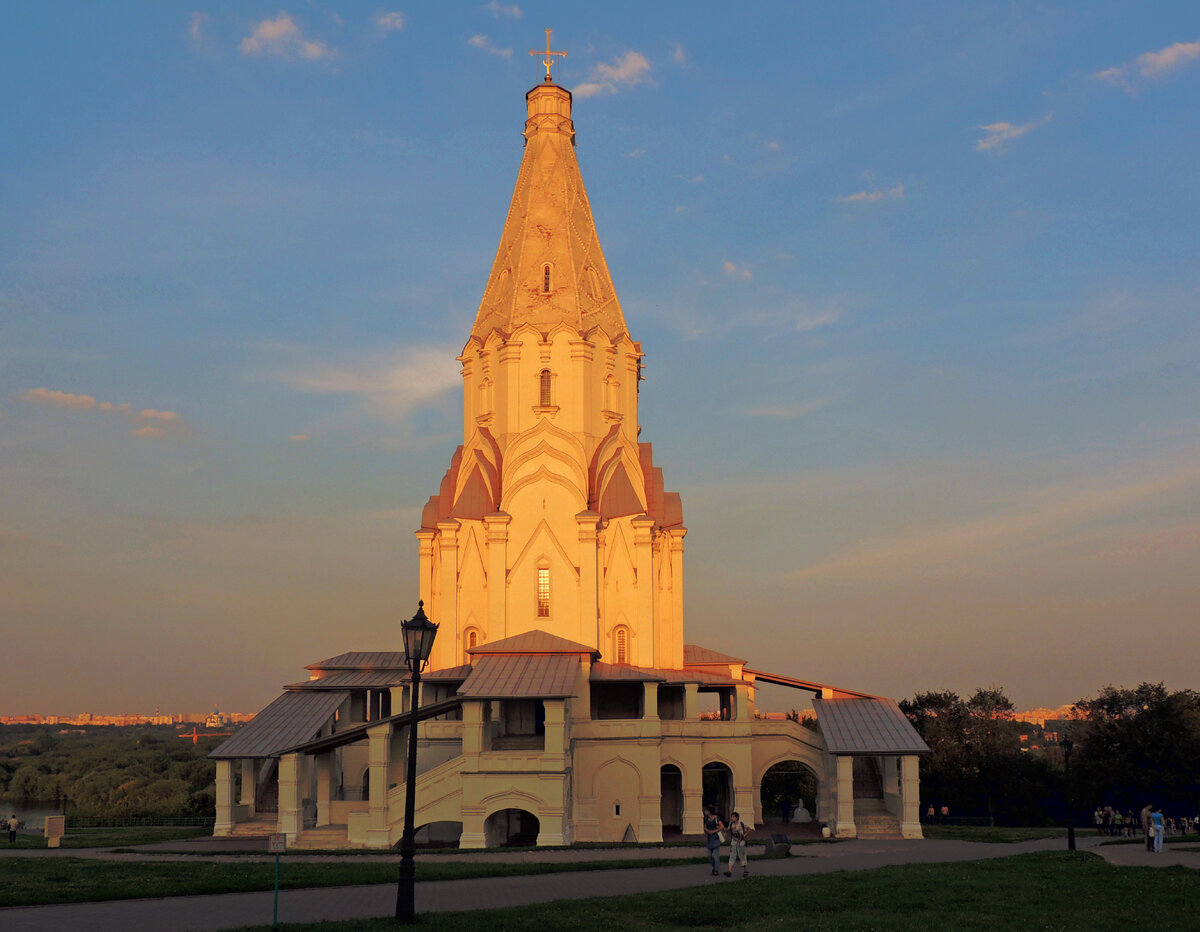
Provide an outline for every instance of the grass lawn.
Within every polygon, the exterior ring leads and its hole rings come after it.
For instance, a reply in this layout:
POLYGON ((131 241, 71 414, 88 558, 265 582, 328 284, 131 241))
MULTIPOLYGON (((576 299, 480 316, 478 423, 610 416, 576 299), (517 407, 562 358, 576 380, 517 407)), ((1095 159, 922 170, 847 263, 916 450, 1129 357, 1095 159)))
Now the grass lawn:
MULTIPOLYGON (((128 828, 111 828, 74 831, 61 839, 60 847, 72 849, 98 847, 130 846, 210 836, 212 828, 200 827, 132 827, 128 828)), ((43 836, 19 833, 15 844, 10 845, 0 839, 0 850, 6 846, 11 849, 47 849, 47 841, 43 836)))
MULTIPOLYGON (((5 883, 0 886, 0 907, 267 890, 274 889, 274 862, 138 861, 87 860, 68 857, 40 858, 10 857, 0 861, 5 883)), ((282 862, 280 880, 281 889, 311 887, 393 883, 397 880, 398 863, 330 859, 323 863, 282 862)), ((424 864, 417 860, 416 880, 423 881, 630 868, 630 861, 504 864, 490 863, 458 863, 424 864)), ((640 868, 706 862, 702 856, 671 859, 651 859, 635 862, 640 868)))
MULTIPOLYGON (((788 878, 755 876, 744 882, 634 896, 572 901, 489 911, 429 914, 418 918, 419 925, 442 932, 462 932, 534 929, 541 931, 652 928, 658 930, 792 928, 828 932, 839 930, 887 930, 897 932, 929 932, 933 930, 984 930, 988 932, 1024 932, 1033 928, 1088 932, 1124 932, 1147 925, 1147 908, 1153 903, 1155 930, 1195 930, 1198 872, 1182 868, 1115 868, 1090 853, 1046 852, 993 860, 954 864, 897 866, 866 871, 788 878)), ((285 932, 380 932, 397 928, 392 919, 340 923, 280 924, 285 932)))
MULTIPOLYGON (((985 826, 922 825, 924 837, 928 839, 1000 843, 1011 843, 1053 838, 1066 838, 1066 829, 1057 827, 1017 827, 985 826)), ((1084 833, 1077 829, 1077 836, 1082 837, 1084 833)))

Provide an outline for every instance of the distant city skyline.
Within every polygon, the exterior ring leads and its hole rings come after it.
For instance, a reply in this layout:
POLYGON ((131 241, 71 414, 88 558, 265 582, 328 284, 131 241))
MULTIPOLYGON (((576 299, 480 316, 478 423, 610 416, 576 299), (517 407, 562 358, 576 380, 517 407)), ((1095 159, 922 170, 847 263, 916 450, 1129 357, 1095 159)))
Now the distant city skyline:
POLYGON ((1200 180, 1193 164, 1200 134, 1200 6, 1190 3, 829 5, 748 2, 731 9, 677 3, 380 5, 251 3, 21 5, 11 9, 0 161, 0 615, 5 644, 0 710, 161 707, 258 709, 315 660, 349 650, 394 650, 417 602, 416 526, 459 438, 461 387, 457 360, 480 301, 520 162, 525 93, 544 73, 535 50, 553 27, 556 80, 573 91, 579 159, 600 239, 631 333, 647 353, 640 400, 643 435, 684 507, 687 640, 780 671, 894 697, 999 684, 1020 708, 1066 704, 1110 684, 1194 687, 1200 551, 1200 180), (723 443, 688 429, 699 410, 723 443))

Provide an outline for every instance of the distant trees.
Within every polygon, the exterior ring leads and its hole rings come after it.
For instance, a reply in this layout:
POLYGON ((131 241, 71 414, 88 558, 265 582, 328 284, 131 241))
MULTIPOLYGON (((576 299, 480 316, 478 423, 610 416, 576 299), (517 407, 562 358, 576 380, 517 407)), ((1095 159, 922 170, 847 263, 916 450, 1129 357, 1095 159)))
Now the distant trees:
POLYGON ((1194 815, 1200 806, 1200 694, 1192 690, 1167 691, 1162 683, 1143 683, 1132 689, 1105 685, 1094 698, 1080 700, 1075 706, 1079 717, 1071 729, 1076 748, 1072 763, 1073 795, 1085 808, 1100 804, 1138 811, 1149 801, 1163 806, 1168 813, 1194 815))
POLYGON ((214 743, 210 741, 197 745, 181 740, 174 729, 89 729, 83 733, 55 734, 48 730, 33 732, 0 728, 0 796, 48 801, 65 801, 69 813, 80 816, 106 818, 153 816, 211 815, 215 807, 215 764, 204 756, 214 743))

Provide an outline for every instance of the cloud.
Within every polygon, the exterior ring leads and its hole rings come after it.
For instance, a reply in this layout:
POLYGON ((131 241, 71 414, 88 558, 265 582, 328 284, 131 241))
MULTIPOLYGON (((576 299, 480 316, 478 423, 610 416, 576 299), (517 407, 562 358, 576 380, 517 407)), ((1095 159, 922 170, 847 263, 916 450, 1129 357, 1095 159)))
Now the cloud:
POLYGON ((374 21, 376 25, 386 32, 399 31, 403 30, 407 22, 406 14, 396 11, 382 12, 376 16, 374 21))
POLYGON ((481 34, 477 34, 468 39, 468 44, 473 47, 505 59, 512 59, 513 51, 512 47, 499 48, 491 44, 486 35, 481 34))
POLYGON ((1178 42, 1157 51, 1146 52, 1139 55, 1131 62, 1101 70, 1092 75, 1093 79, 1120 87, 1132 93, 1138 79, 1153 80, 1164 79, 1196 62, 1200 57, 1200 41, 1190 42, 1178 42))
POLYGON ((337 53, 323 41, 306 39, 288 12, 281 11, 276 18, 261 21, 255 26, 250 35, 242 39, 239 46, 241 53, 246 56, 266 55, 288 59, 297 59, 313 61, 335 57, 337 53))
POLYGON ((841 203, 871 203, 887 199, 904 199, 905 193, 902 183, 898 183, 891 188, 886 190, 874 188, 857 192, 851 195, 839 196, 834 200, 841 203))
POLYGON ((703 175, 697 175, 687 180, 689 184, 698 184, 703 183, 705 179, 703 175))
POLYGON ((641 158, 647 151, 643 148, 636 148, 627 154, 629 158, 641 158))
POLYGON ((751 417, 761 417, 790 420, 806 416, 824 407, 829 403, 829 399, 818 399, 811 401, 791 406, 766 407, 746 410, 744 414, 751 417))
POLYGON ((461 378, 455 352, 441 346, 408 349, 386 356, 377 356, 367 360, 341 365, 318 363, 304 369, 283 373, 279 378, 294 389, 305 392, 359 396, 374 406, 396 413, 405 414, 443 395, 461 387, 461 378))
POLYGON ((728 259, 723 259, 722 264, 722 268, 726 275, 742 280, 750 280, 753 274, 745 264, 739 265, 728 259))
POLYGON ((191 430, 177 412, 146 408, 134 414, 132 406, 127 403, 117 404, 105 401, 97 401, 93 396, 74 394, 40 387, 27 390, 21 394, 23 399, 34 403, 81 411, 93 411, 104 414, 112 414, 131 420, 134 425, 131 431, 132 436, 141 437, 190 436, 191 430))
POLYGON ((976 127, 985 131, 987 135, 977 141, 976 147, 977 151, 998 153, 1004 152, 1010 142, 1027 134, 1052 119, 1053 114, 1049 112, 1045 118, 1023 125, 1016 125, 1005 122, 1000 122, 976 127))
POLYGON ((686 65, 688 61, 687 53, 682 44, 676 43, 673 46, 669 54, 671 61, 679 65, 686 65))
POLYGON ((781 148, 781 144, 778 140, 773 139, 769 140, 766 140, 763 144, 768 151, 779 151, 781 148))
POLYGON ((300 443, 301 442, 307 442, 310 438, 307 434, 300 433, 293 435, 288 439, 292 442, 300 443))
POLYGON ((192 12, 189 20, 188 31, 190 40, 195 43, 203 42, 206 37, 204 31, 206 25, 211 17, 202 12, 192 12))
POLYGON ((1091 300, 1079 312, 1063 317, 1056 316, 1037 325, 1017 340, 1018 345, 1046 345, 1083 339, 1103 339, 1133 327, 1139 323, 1150 308, 1151 302, 1144 297, 1125 291, 1116 291, 1091 300))
POLYGON ((635 51, 629 51, 615 60, 613 64, 599 63, 592 68, 587 81, 577 86, 574 90, 575 96, 588 97, 603 94, 614 94, 620 89, 630 88, 649 80, 651 65, 642 53, 635 51))
POLYGON ((521 8, 515 4, 508 5, 497 2, 497 0, 492 0, 481 8, 492 13, 496 18, 507 17, 517 20, 521 19, 523 15, 521 8))

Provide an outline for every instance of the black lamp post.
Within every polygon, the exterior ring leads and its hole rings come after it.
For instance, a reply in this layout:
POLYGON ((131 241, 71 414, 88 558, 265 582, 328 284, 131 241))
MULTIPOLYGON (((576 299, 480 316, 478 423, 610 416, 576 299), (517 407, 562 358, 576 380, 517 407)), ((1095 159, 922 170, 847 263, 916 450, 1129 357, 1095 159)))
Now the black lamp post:
POLYGON ((412 923, 415 919, 415 830, 414 826, 418 712, 420 675, 429 658, 438 627, 427 619, 420 600, 418 610, 412 619, 402 622, 402 630, 406 662, 411 672, 410 723, 406 786, 405 821, 401 844, 401 855, 395 916, 397 920, 412 923))
POLYGON ((1068 851, 1076 851, 1075 828, 1074 830, 1070 770, 1070 758, 1073 747, 1073 741, 1065 734, 1059 743, 1064 755, 1065 777, 1065 796, 1068 822, 1067 831, 1068 851))

